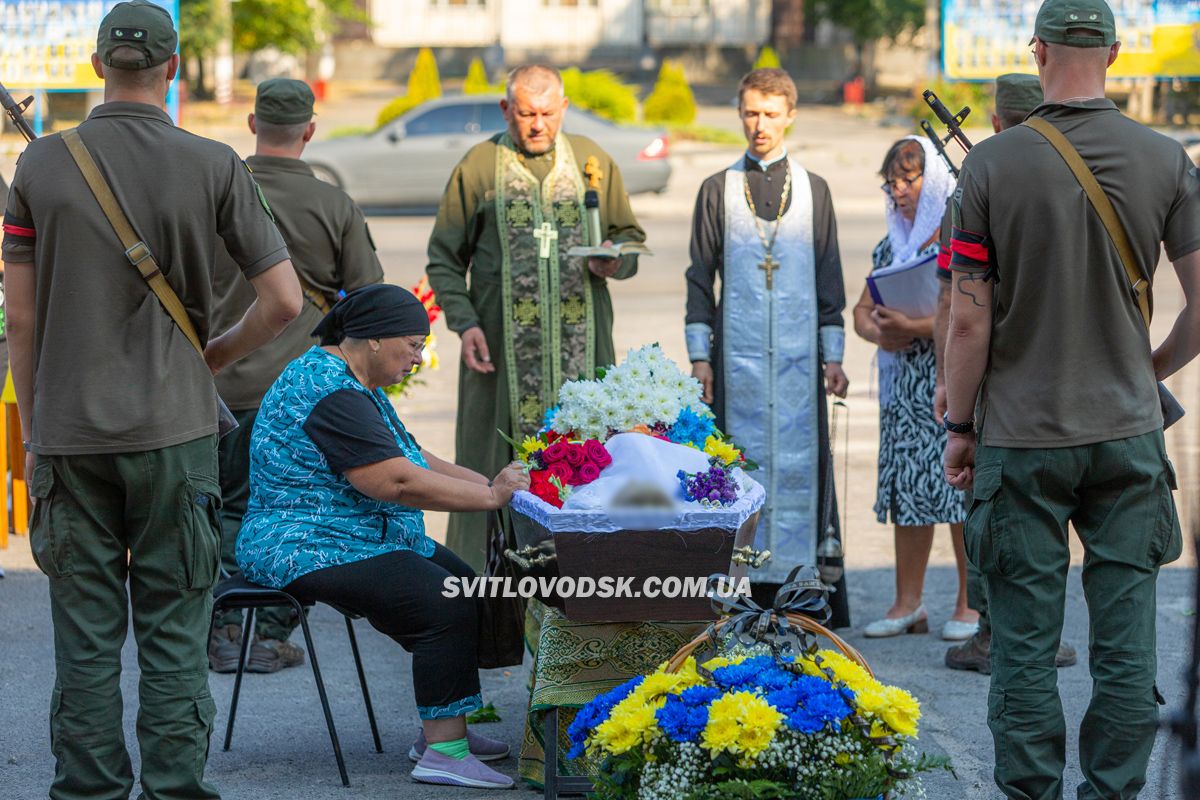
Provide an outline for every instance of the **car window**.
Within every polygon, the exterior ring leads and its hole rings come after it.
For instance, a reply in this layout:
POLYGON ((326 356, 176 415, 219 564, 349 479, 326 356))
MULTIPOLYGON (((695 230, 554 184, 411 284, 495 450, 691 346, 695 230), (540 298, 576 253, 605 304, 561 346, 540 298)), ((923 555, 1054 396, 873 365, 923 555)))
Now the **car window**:
POLYGON ((602 136, 611 132, 615 126, 610 122, 589 112, 574 108, 568 108, 564 121, 564 129, 571 133, 593 137, 602 136))
POLYGON ((439 106, 405 121, 405 130, 408 136, 452 135, 470 132, 477 124, 475 118, 476 106, 469 104, 455 104, 453 105, 439 106))
POLYGON ((484 133, 494 133, 503 130, 508 126, 497 101, 480 107, 480 130, 484 133))

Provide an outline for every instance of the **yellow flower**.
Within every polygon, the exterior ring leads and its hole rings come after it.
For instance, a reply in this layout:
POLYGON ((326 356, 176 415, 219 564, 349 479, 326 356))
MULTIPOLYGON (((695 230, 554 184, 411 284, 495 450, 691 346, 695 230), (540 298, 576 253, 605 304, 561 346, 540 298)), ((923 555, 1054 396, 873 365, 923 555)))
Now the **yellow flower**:
POLYGON ((884 722, 888 725, 898 734, 915 738, 918 734, 918 723, 921 714, 919 703, 909 692, 894 686, 887 686, 884 691, 889 705, 883 715, 884 722))
POLYGON ((731 657, 723 656, 717 656, 707 661, 702 664, 703 668, 711 672, 725 666, 736 665, 741 663, 749 657, 744 654, 739 654, 731 657))
POLYGON ((661 672, 657 672, 645 677, 642 682, 631 694, 637 694, 645 700, 650 700, 668 693, 673 693, 682 679, 678 674, 661 672))
MULTIPOLYGON (((731 696, 727 695, 714 701, 710 708, 709 718, 702 735, 702 745, 714 755, 726 750, 735 751, 740 731, 735 711, 727 711, 722 708, 718 709, 717 705, 731 696)), ((732 708, 737 708, 735 703, 732 708)))
POLYGON ((528 459, 534 453, 545 449, 547 445, 544 441, 532 436, 526 436, 521 444, 520 449, 522 459, 528 459))
POLYGON ((690 687, 704 684, 704 679, 699 675, 695 658, 690 655, 685 661, 676 674, 679 678, 679 682, 673 691, 677 694, 690 687))
MULTIPOLYGON (((822 660, 821 666, 832 670, 837 680, 843 683, 850 689, 856 693, 863 689, 882 687, 865 669, 839 652, 832 650, 822 650, 817 654, 822 660)), ((829 679, 824 671, 811 659, 805 658, 802 663, 803 669, 806 674, 829 679)))
POLYGON ((608 719, 601 723, 594 731, 591 738, 591 745, 601 748, 614 755, 620 755, 643 743, 649 743, 659 735, 656 714, 665 701, 661 700, 649 703, 641 702, 631 702, 632 696, 626 698, 613 709, 608 719))
POLYGON ((714 755, 726 751, 743 755, 742 761, 750 762, 770 744, 784 716, 760 697, 750 692, 741 691, 725 695, 713 701, 709 709, 709 719, 702 735, 702 745, 714 755))
POLYGON ((711 457, 720 459, 726 465, 731 464, 739 460, 741 456, 740 451, 725 441, 710 435, 705 442, 704 452, 711 457))
MULTIPOLYGON (((911 737, 917 736, 920 713, 919 704, 911 694, 897 687, 878 684, 873 687, 865 687, 855 692, 855 701, 861 714, 882 722, 894 733, 911 737)), ((880 735, 873 723, 871 736, 886 735, 887 731, 880 735)))

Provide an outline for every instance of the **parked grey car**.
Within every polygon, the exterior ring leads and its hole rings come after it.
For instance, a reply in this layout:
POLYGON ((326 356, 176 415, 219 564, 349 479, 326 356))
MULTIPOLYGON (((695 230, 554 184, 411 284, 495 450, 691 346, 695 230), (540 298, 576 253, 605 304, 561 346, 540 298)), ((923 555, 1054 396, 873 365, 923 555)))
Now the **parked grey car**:
MULTIPOLYGON (((303 156, 319 177, 342 188, 363 208, 436 208, 454 166, 472 146, 507 127, 498 104, 500 96, 476 95, 442 98, 421 105, 381 128, 368 134, 310 143, 303 156)), ((564 120, 564 131, 593 138, 618 162, 628 193, 665 191, 671 171, 668 157, 668 139, 666 131, 619 126, 585 111, 569 107, 564 120)))

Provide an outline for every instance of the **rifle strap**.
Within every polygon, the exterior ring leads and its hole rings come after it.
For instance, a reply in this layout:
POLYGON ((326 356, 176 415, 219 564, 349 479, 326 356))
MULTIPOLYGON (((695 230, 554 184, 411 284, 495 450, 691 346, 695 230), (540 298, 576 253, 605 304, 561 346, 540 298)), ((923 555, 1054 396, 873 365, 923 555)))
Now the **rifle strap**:
POLYGON ((136 233, 90 153, 82 141, 76 128, 62 132, 62 138, 101 208, 125 250, 125 255, 130 264, 136 268, 164 309, 180 329, 203 359, 204 353, 198 335, 177 294, 167 282, 149 248, 136 233))
POLYGON ((1060 131, 1044 119, 1032 116, 1023 123, 1043 136, 1056 150, 1066 163, 1085 192, 1107 231, 1118 252, 1144 324, 1149 330, 1152 312, 1151 284, 1148 277, 1139 268, 1133 249, 1126 232, 1110 200, 1091 171, 1077 151, 1060 131))
POLYGON ((332 306, 325 294, 318 289, 296 270, 297 278, 304 296, 310 302, 323 314, 328 314, 332 306))

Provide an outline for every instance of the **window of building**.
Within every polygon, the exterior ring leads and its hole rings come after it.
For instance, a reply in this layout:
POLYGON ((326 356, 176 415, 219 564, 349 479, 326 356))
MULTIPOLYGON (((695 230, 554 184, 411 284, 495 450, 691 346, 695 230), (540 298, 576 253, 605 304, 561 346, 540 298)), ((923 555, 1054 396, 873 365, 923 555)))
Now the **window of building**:
POLYGON ((543 5, 549 7, 560 7, 564 8, 583 7, 598 7, 598 0, 543 0, 543 5))
POLYGON ((648 7, 651 11, 671 13, 698 12, 708 10, 710 6, 710 0, 648 0, 648 7))

